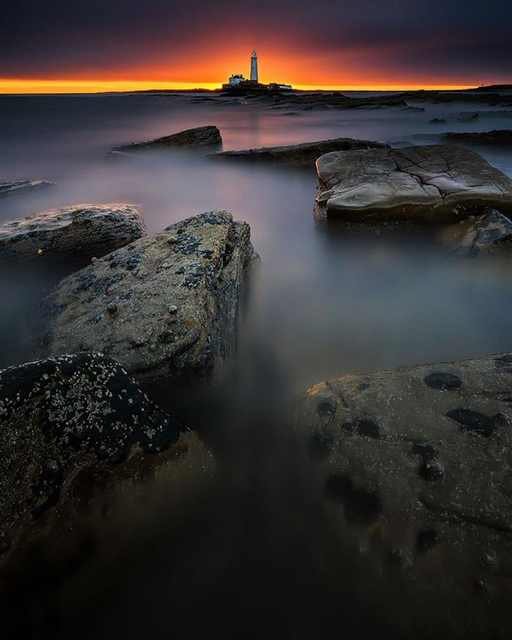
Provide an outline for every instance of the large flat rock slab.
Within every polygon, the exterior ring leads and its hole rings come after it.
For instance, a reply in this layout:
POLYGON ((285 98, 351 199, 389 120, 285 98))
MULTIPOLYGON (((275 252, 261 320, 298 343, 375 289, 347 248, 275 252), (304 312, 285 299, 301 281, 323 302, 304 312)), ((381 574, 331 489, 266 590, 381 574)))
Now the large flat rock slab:
POLYGON ((248 223, 234 222, 230 212, 212 211, 175 224, 153 237, 144 238, 110 254, 64 280, 47 300, 46 313, 49 332, 44 341, 43 352, 53 355, 73 351, 102 351, 122 363, 130 373, 142 378, 176 377, 209 374, 219 362, 234 349, 239 306, 246 270, 254 256, 248 223))
POLYGON ((45 180, 31 180, 26 179, 22 180, 0 181, 0 197, 31 192, 35 190, 42 189, 53 185, 53 183, 45 180))
POLYGON ((98 205, 90 204, 80 204, 39 213, 26 218, 12 221, 0 225, 0 259, 45 259, 51 257, 78 257, 83 258, 100 257, 143 236, 145 232, 141 211, 135 206, 129 204, 111 203, 98 205))
POLYGON ((151 453, 158 452, 177 441, 180 427, 177 420, 153 404, 119 363, 97 353, 68 355, 33 362, 0 371, 0 553, 6 550, 18 531, 56 504, 77 473, 96 464, 118 463, 125 460, 136 449, 151 453))
POLYGON ((398 616, 401 609, 411 610, 411 626, 425 624, 431 631, 419 637, 433 638, 432 628, 443 628, 442 609, 450 609, 451 637, 471 637, 472 624, 481 628, 483 638, 506 620, 492 609, 510 602, 510 580, 512 568, 512 354, 505 353, 472 360, 433 364, 367 373, 351 374, 310 387, 304 396, 298 410, 298 428, 318 469, 318 485, 332 527, 337 530, 340 542, 355 559, 362 574, 384 594, 394 590, 405 596, 388 604, 398 616), (469 614, 466 609, 468 601, 476 604, 469 614), (479 594, 485 594, 485 608, 480 603, 479 594))
POLYGON ((378 142, 345 138, 324 140, 291 145, 258 148, 220 152, 210 157, 216 159, 256 161, 262 162, 279 163, 297 167, 313 167, 316 160, 323 154, 335 151, 344 151, 356 149, 382 148, 386 146, 378 142))
POLYGON ((320 157, 316 162, 319 185, 317 196, 317 204, 321 212, 341 219, 365 222, 379 220, 445 221, 464 218, 488 206, 512 212, 512 180, 488 163, 476 153, 462 147, 446 145, 435 145, 397 149, 376 149, 334 152, 320 157))
POLYGON ((201 127, 193 128, 155 139, 140 142, 136 142, 116 147, 114 151, 127 153, 153 150, 182 149, 213 148, 222 145, 222 138, 219 130, 216 126, 208 125, 201 127))

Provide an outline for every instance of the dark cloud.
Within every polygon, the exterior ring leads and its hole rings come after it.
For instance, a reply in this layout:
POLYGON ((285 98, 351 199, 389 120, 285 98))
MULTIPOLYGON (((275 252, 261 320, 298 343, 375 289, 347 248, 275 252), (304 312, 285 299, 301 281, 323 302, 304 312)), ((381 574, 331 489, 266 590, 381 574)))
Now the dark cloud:
POLYGON ((3 6, 0 27, 0 77, 68 75, 73 72, 99 73, 105 69, 119 70, 159 63, 168 65, 171 76, 173 67, 185 64, 187 56, 210 47, 212 57, 216 51, 229 49, 230 40, 257 42, 277 48, 334 56, 352 51, 368 65, 374 64, 377 71, 394 70, 406 73, 441 74, 455 78, 461 74, 486 74, 512 77, 512 40, 511 36, 512 2, 501 0, 437 0, 416 2, 412 0, 231 0, 204 1, 196 0, 128 0, 115 2, 106 0, 21 0, 3 6))

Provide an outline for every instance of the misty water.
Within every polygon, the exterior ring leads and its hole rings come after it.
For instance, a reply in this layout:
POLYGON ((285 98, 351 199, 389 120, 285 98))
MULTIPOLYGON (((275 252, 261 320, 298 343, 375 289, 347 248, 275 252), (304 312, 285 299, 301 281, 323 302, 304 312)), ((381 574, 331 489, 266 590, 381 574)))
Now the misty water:
MULTIPOLYGON (((512 281, 507 261, 450 260, 433 233, 412 229, 376 234, 374 230, 352 231, 314 218, 315 173, 272 166, 217 162, 192 155, 170 153, 123 159, 108 157, 113 146, 207 124, 219 126, 227 150, 345 136, 402 145, 438 142, 441 132, 508 128, 512 119, 485 105, 424 105, 423 113, 393 109, 306 112, 291 116, 254 105, 194 104, 189 96, 121 96, 0 97, 0 178, 45 178, 57 184, 51 189, 1 201, 0 222, 54 207, 83 202, 131 202, 141 204, 150 233, 197 213, 220 208, 250 223, 253 243, 262 260, 252 276, 241 320, 238 351, 215 389, 194 389, 178 399, 172 388, 155 390, 155 397, 168 410, 180 409, 213 453, 217 470, 207 482, 190 471, 186 482, 152 474, 124 493, 107 515, 92 517, 72 567, 47 560, 44 551, 29 557, 9 608, 12 617, 28 637, 170 637, 180 632, 196 637, 220 631, 225 637, 326 637, 332 624, 337 635, 370 632, 404 634, 417 602, 410 602, 393 577, 364 573, 325 514, 315 466, 293 431, 293 398, 311 384, 349 372, 457 359, 511 350, 512 281), (459 112, 493 110, 475 122, 458 122, 459 112), (391 601, 404 603, 402 621, 385 612, 391 601), (447 118, 447 124, 430 124, 433 117, 447 118)), ((32 325, 40 298, 58 278, 57 272, 18 273, 4 270, 0 275, 1 366, 31 360, 32 325)), ((478 148, 489 161, 512 177, 512 154, 496 148, 478 148)), ((444 619, 443 603, 430 604, 429 619, 444 619)))

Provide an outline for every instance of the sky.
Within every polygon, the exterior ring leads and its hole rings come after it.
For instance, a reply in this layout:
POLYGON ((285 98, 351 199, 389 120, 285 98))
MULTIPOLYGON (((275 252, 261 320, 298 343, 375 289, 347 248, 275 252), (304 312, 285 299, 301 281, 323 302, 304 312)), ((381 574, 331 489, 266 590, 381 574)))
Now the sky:
POLYGON ((512 1, 506 0, 212 0, 20 0, 4 4, 0 24, 0 92, 163 88, 202 87, 212 88, 226 81, 231 72, 249 74, 249 54, 255 47, 258 53, 261 81, 287 82, 299 87, 374 88, 457 87, 496 83, 512 83, 512 1))

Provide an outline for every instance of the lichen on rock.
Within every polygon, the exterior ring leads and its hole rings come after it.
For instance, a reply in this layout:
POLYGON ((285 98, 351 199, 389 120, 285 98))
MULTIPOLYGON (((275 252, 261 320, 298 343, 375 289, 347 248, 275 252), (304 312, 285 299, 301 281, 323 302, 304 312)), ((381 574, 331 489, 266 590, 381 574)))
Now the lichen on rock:
POLYGON ((223 211, 211 211, 177 223, 152 237, 144 238, 108 255, 62 281, 45 302, 45 315, 49 332, 43 341, 42 353, 53 354, 86 351, 102 351, 122 363, 132 375, 146 379, 208 374, 235 349, 239 307, 247 269, 255 256, 250 240, 249 224, 234 221, 230 213, 223 211))
POLYGON ((16 534, 19 527, 58 502, 64 487, 68 486, 78 471, 96 464, 122 462, 135 450, 151 453, 159 452, 177 440, 181 425, 175 418, 159 409, 118 363, 98 353, 59 356, 32 362, 0 371, 0 539, 8 539, 16 534))

